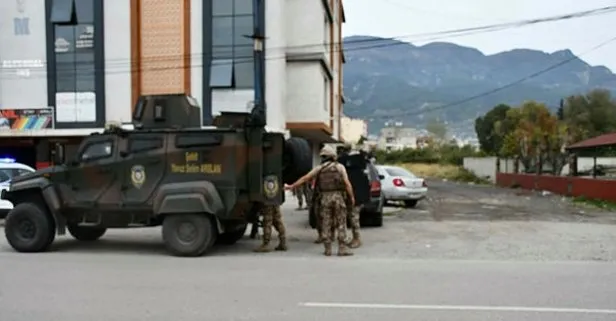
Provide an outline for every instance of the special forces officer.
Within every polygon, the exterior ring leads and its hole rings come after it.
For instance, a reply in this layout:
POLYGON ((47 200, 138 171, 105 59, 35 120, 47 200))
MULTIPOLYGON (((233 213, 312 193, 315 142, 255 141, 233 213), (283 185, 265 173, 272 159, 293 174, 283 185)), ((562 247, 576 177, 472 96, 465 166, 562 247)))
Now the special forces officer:
POLYGON ((354 205, 353 191, 344 166, 336 161, 337 155, 336 150, 330 146, 326 146, 321 149, 320 155, 322 159, 322 163, 307 174, 291 185, 286 187, 286 189, 292 189, 314 178, 316 180, 315 184, 315 188, 320 193, 319 198, 318 210, 321 216, 320 225, 320 231, 323 235, 325 251, 323 255, 332 256, 333 226, 337 230, 338 246, 338 256, 348 256, 354 254, 347 249, 346 242, 346 229, 347 207, 345 200, 345 190, 350 199, 350 206, 354 205))
MULTIPOLYGON (((357 248, 362 245, 360 231, 360 213, 363 207, 363 204, 359 204, 356 202, 353 206, 347 206, 347 221, 349 221, 352 233, 352 238, 348 245, 351 248, 357 248)), ((348 156, 349 156, 353 153, 352 149, 352 145, 347 143, 340 148, 338 160, 344 164, 348 156)), ((358 195, 352 194, 357 202, 358 195)), ((353 191, 355 194, 356 190, 354 187, 353 191)), ((362 198, 360 195, 359 197, 360 201, 362 198)))
POLYGON ((298 208, 296 209, 300 210, 303 209, 304 199, 305 201, 307 210, 308 209, 310 209, 311 205, 312 197, 311 188, 309 183, 305 183, 298 187, 294 189, 293 188, 293 193, 296 198, 297 198, 298 202, 298 208))
POLYGON ((275 250, 278 251, 287 251, 286 234, 286 230, 282 221, 282 217, 280 207, 276 205, 265 205, 261 208, 263 236, 261 246, 258 247, 253 251, 262 253, 271 251, 270 244, 272 232, 272 226, 276 229, 279 239, 279 243, 275 250))

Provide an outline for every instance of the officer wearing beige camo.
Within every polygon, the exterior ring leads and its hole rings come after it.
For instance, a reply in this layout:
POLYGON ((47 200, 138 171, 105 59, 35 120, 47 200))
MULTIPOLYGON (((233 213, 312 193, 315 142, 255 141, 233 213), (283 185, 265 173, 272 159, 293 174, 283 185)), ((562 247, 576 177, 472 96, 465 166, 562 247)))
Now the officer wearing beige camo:
POLYGON ((309 184, 310 183, 306 183, 294 189, 293 190, 293 195, 297 198, 298 202, 298 208, 296 209, 300 210, 303 209, 304 199, 307 206, 305 207, 309 209, 311 206, 312 197, 311 188, 309 184))
POLYGON ((348 215, 347 220, 350 220, 350 224, 352 232, 352 239, 348 244, 350 248, 357 248, 362 245, 360 233, 360 213, 364 205, 360 205, 358 206, 354 206, 349 210, 347 211, 348 215))
MULTIPOLYGON (((347 219, 350 223, 352 234, 352 240, 348 244, 350 248, 357 248, 362 245, 360 233, 360 213, 362 209, 363 205, 359 205, 355 204, 355 205, 347 209, 347 219)), ((352 150, 352 144, 347 143, 342 146, 340 155, 347 155, 351 154, 352 150)))
POLYGON ((282 221, 282 217, 280 207, 275 205, 264 205, 261 210, 261 214, 263 218, 262 225, 263 233, 262 244, 253 251, 258 252, 269 252, 272 250, 269 246, 271 240, 272 230, 272 225, 278 233, 279 243, 275 250, 278 251, 287 251, 286 234, 286 230, 284 225, 282 221))
POLYGON ((320 155, 322 159, 322 163, 296 182, 285 188, 292 189, 314 178, 316 181, 316 188, 320 194, 318 207, 320 216, 320 228, 324 241, 323 243, 325 248, 324 255, 328 256, 332 256, 332 245, 334 234, 337 231, 338 247, 338 256, 349 256, 354 254, 348 250, 346 243, 346 230, 347 208, 344 192, 351 196, 350 205, 354 207, 354 202, 352 187, 347 175, 345 167, 336 161, 336 150, 329 146, 325 146, 321 151, 320 155))

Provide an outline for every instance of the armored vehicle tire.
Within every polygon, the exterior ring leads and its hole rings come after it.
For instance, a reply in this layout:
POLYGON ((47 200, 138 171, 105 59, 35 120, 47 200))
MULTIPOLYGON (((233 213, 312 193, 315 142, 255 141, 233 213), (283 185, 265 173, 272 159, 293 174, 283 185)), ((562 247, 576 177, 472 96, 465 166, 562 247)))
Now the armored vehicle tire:
POLYGON ((25 253, 40 252, 46 251, 53 242, 55 238, 55 221, 47 212, 45 208, 38 204, 34 203, 20 203, 11 210, 5 222, 5 235, 8 242, 16 251, 25 253))
POLYGON ((291 184, 309 172, 312 168, 313 163, 311 147, 307 140, 296 137, 292 137, 286 140, 284 150, 284 157, 283 182, 286 184, 291 184))
POLYGON ((72 224, 67 224, 67 228, 70 234, 76 239, 80 241, 94 241, 99 239, 105 234, 106 230, 105 228, 89 227, 85 227, 72 224))
POLYGON ((212 218, 205 214, 173 214, 165 217, 162 226, 162 237, 166 247, 169 252, 176 256, 194 257, 204 255, 214 244, 217 237, 217 228, 212 218))
POLYGON ((241 239, 242 239, 246 232, 248 225, 249 224, 241 224, 241 226, 237 226, 233 231, 228 232, 218 235, 216 242, 217 244, 228 245, 232 245, 234 244, 241 239))

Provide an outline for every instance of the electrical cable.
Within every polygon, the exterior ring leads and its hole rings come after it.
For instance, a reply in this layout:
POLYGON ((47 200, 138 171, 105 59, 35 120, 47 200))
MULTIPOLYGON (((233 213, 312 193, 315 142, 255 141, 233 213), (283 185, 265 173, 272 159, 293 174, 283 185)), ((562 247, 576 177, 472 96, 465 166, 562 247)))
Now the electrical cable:
MULTIPOLYGON (((377 115, 368 117, 373 119, 382 117, 389 118, 404 116, 413 116, 428 113, 439 110, 447 109, 453 107, 490 95, 515 86, 524 82, 542 75, 578 59, 583 56, 599 49, 615 41, 616 41, 616 37, 613 37, 581 53, 580 55, 568 58, 557 63, 519 79, 502 86, 474 95, 440 106, 425 110, 417 111, 405 112, 387 115, 377 115)), ((389 104, 396 104, 396 102, 388 103, 389 104)), ((404 103, 400 101, 399 103, 404 103)))
MULTIPOLYGON (((401 40, 426 41, 430 41, 471 35, 479 33, 484 33, 516 28, 542 23, 567 20, 611 13, 616 12, 616 6, 605 7, 566 14, 533 19, 528 19, 511 22, 449 30, 436 32, 424 33, 384 38, 369 37, 361 39, 346 41, 341 42, 348 48, 343 48, 327 51, 327 53, 336 52, 343 52, 341 53, 402 45, 408 45, 408 43, 401 40), (353 48, 352 45, 359 44, 369 44, 372 43, 378 43, 379 44, 353 48)), ((208 56, 203 53, 196 54, 165 56, 159 56, 150 58, 142 59, 141 63, 150 63, 177 62, 186 58, 203 58, 208 56)), ((106 59, 105 70, 113 69, 115 61, 119 67, 126 67, 134 65, 130 59, 122 58, 118 59, 106 59)), ((313 44, 268 48, 268 50, 285 49, 294 49, 329 46, 342 44, 339 42, 332 44, 313 44)), ((202 65, 192 65, 184 67, 150 67, 149 70, 186 69, 184 68, 202 67, 202 65)), ((245 59, 244 63, 251 63, 252 55, 233 58, 229 60, 240 60, 245 59)), ((265 59, 269 60, 286 59, 286 53, 284 55, 269 57, 265 59)), ((0 70, 22 69, 22 67, 10 67, 0 66, 0 70)), ((298 54, 298 56, 313 56, 315 53, 298 54)), ((133 72, 132 68, 127 68, 123 72, 133 72)), ((133 71, 144 71, 147 69, 137 69, 133 71)), ((91 68, 87 73, 92 72, 91 68)), ((228 64, 239 62, 235 61, 228 64)))

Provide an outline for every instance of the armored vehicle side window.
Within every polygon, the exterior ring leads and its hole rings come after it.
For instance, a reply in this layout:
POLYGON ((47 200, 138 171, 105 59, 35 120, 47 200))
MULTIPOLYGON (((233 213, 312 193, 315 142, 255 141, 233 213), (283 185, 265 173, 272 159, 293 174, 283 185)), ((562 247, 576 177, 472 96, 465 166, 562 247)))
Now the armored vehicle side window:
POLYGON ((208 133, 207 134, 201 133, 191 133, 189 134, 182 134, 177 136, 175 144, 177 148, 205 147, 210 146, 216 146, 222 144, 223 135, 208 133))
POLYGON ((113 152, 113 143, 110 141, 106 141, 104 142, 100 142, 89 145, 84 151, 81 156, 81 161, 87 161, 105 158, 112 156, 113 152))
POLYGON ((131 138, 128 144, 129 148, 128 149, 130 153, 136 153, 148 151, 158 149, 163 147, 163 139, 159 137, 142 137, 138 138, 131 138))

